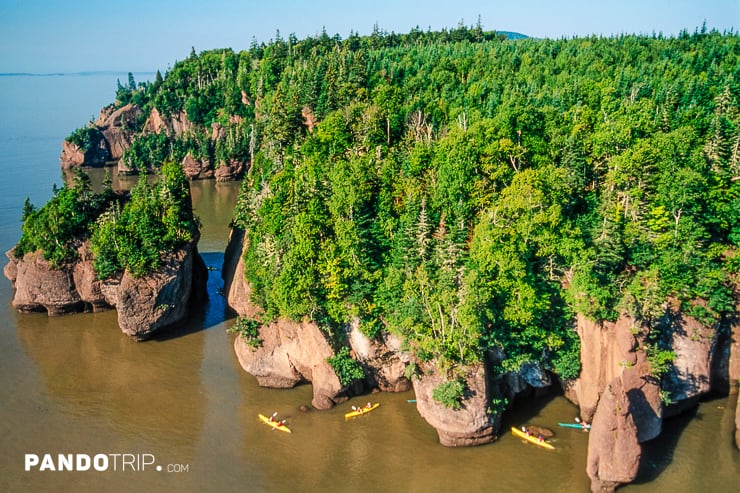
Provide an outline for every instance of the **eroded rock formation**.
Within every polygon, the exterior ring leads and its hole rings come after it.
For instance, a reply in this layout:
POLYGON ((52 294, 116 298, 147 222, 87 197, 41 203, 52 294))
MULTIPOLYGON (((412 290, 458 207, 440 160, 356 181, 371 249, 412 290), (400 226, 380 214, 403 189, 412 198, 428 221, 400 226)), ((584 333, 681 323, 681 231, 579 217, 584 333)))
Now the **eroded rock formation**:
POLYGON ((376 339, 370 339, 360 331, 358 321, 353 321, 348 336, 350 345, 355 354, 355 358, 362 363, 367 375, 368 383, 371 388, 377 388, 382 391, 399 392, 410 390, 412 385, 405 375, 406 366, 410 361, 410 356, 401 349, 401 339, 393 334, 382 334, 376 339))
POLYGON ((182 164, 185 175, 191 180, 198 179, 206 179, 214 177, 214 170, 212 165, 209 161, 201 159, 195 159, 189 152, 183 159, 182 164))
POLYGON ((242 337, 236 337, 234 344, 236 354, 243 369, 257 378, 259 384, 266 387, 279 388, 290 388, 300 383, 311 382, 313 390, 312 404, 316 409, 326 410, 348 399, 347 389, 343 388, 336 374, 326 360, 335 354, 319 328, 314 322, 294 322, 286 320, 280 320, 261 327, 259 332, 262 343, 258 348, 251 348, 242 337))
MULTIPOLYGON (((287 320, 279 320, 262 326, 259 331, 262 342, 259 348, 251 348, 242 337, 237 336, 234 342, 235 351, 243 369, 254 376, 262 386, 280 388, 292 387, 303 382, 310 382, 313 387, 312 405, 318 409, 328 409, 348 399, 348 389, 343 388, 336 374, 326 360, 335 354, 318 326, 312 322, 295 322, 287 320)), ((224 260, 223 273, 225 283, 224 291, 228 304, 238 315, 257 319, 262 311, 250 301, 251 288, 244 275, 243 255, 247 239, 243 230, 232 229, 224 260)))
POLYGON ((418 412, 428 423, 436 429, 441 444, 447 446, 471 446, 489 443, 495 440, 500 424, 499 416, 488 412, 490 399, 488 395, 488 377, 485 365, 468 366, 463 377, 465 384, 465 391, 464 398, 459 409, 449 408, 438 402, 433 397, 433 392, 436 387, 446 381, 446 376, 433 365, 421 366, 421 374, 412 380, 415 393, 418 412))
POLYGON ((738 365, 737 360, 740 356, 735 345, 735 328, 721 325, 709 327, 678 311, 677 304, 668 302, 663 316, 659 322, 670 336, 667 347, 676 355, 661 379, 647 360, 649 349, 646 342, 649 329, 646 325, 624 314, 615 322, 595 323, 579 315, 576 326, 581 340, 581 374, 577 380, 564 383, 567 397, 580 406, 581 416, 593 424, 589 439, 588 470, 594 491, 609 490, 635 479, 641 453, 641 444, 660 435, 663 418, 673 416, 696 406, 700 398, 713 391, 726 389, 728 377, 738 365))
POLYGON ((78 247, 79 260, 58 269, 52 268, 39 252, 28 253, 21 259, 16 259, 12 251, 6 252, 9 262, 4 269, 4 274, 12 282, 15 292, 12 305, 21 312, 39 311, 46 312, 51 316, 77 312, 117 308, 118 322, 123 332, 138 340, 148 339, 155 331, 176 323, 186 317, 190 300, 204 295, 207 271, 194 243, 189 244, 174 252, 166 254, 163 265, 158 271, 136 279, 126 272, 115 278, 102 281, 97 279, 93 267, 93 260, 88 241, 78 247))
MULTIPOLYGON (((641 456, 642 443, 661 434, 663 419, 696 404, 699 398, 712 390, 719 375, 729 373, 736 385, 740 365, 740 352, 737 348, 739 328, 732 325, 724 343, 719 339, 723 331, 704 327, 696 320, 679 313, 668 303, 662 324, 671 327, 670 348, 676 356, 662 380, 651 367, 648 358, 648 326, 624 314, 615 322, 593 322, 582 316, 577 316, 577 331, 580 337, 582 370, 578 379, 564 382, 566 396, 579 406, 582 417, 593 424, 589 443, 588 470, 594 489, 607 490, 635 480, 641 456)), ((433 389, 445 380, 435 368, 429 367, 413 382, 419 414, 437 430, 441 444, 450 446, 482 444, 494 440, 500 424, 498 415, 490 412, 493 395, 514 399, 518 394, 546 391, 552 384, 549 372, 535 363, 526 363, 519 372, 493 376, 488 375, 485 365, 468 369, 465 377, 467 392, 461 410, 450 410, 432 398, 433 389)), ((364 367, 371 387, 389 391, 404 390, 409 386, 404 374, 411 357, 401 351, 400 339, 385 335, 377 341, 364 337, 356 322, 349 327, 348 338, 354 356, 364 367)), ((224 264, 225 290, 230 304, 238 313, 254 317, 260 314, 259 308, 249 303, 250 288, 244 277, 243 253, 246 241, 243 231, 233 230, 224 264)), ((288 369, 290 359, 279 351, 273 354, 288 369)), ((305 378, 291 369, 291 382, 305 378)), ((494 352, 486 356, 489 362, 501 357, 494 352)), ((237 343, 241 352, 247 347, 237 343)))
MULTIPOLYGON (((139 172, 122 159, 124 152, 129 148, 139 132, 135 131, 142 116, 141 108, 133 104, 128 104, 116 110, 111 106, 103 108, 98 119, 94 124, 99 133, 89 149, 84 151, 77 145, 65 140, 62 144, 62 150, 60 158, 61 166, 65 169, 81 166, 100 166, 108 164, 115 164, 119 174, 134 174, 139 172)), ((187 177, 191 179, 207 179, 214 178, 220 182, 238 179, 242 176, 247 166, 244 162, 236 160, 213 162, 211 158, 196 158, 189 153, 183 158, 182 165, 187 177)), ((175 138, 192 133, 195 127, 184 111, 167 117, 163 116, 156 108, 152 108, 143 126, 142 133, 162 133, 175 138)), ((215 122, 212 126, 210 138, 215 142, 226 138, 226 129, 215 122)), ((238 117, 232 117, 229 122, 236 125, 242 120, 238 117)))

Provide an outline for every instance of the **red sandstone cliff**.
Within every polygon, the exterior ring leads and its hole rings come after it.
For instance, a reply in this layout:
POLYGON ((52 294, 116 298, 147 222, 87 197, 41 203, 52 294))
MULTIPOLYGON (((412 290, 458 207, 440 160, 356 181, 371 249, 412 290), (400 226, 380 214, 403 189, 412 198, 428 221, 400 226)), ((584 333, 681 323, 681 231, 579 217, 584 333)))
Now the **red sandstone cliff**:
MULTIPOLYGON (((98 119, 94 124, 100 132, 100 139, 92 143, 90 149, 84 152, 78 146, 67 141, 63 141, 60 159, 62 168, 67 169, 80 166, 99 166, 116 163, 119 174, 128 174, 136 172, 121 158, 139 133, 137 129, 142 116, 141 108, 133 104, 128 104, 115 110, 110 106, 103 108, 98 119)), ((241 178, 248 164, 235 160, 212 162, 208 159, 197 159, 189 154, 183 158, 182 165, 189 179, 207 179, 214 178, 218 181, 229 181, 241 178)), ((195 127, 184 111, 166 118, 154 107, 147 117, 142 129, 142 133, 163 133, 170 136, 179 137, 194 131, 195 127)), ((214 123, 211 132, 211 140, 215 142, 225 138, 225 130, 218 124, 214 123)), ((231 124, 240 122, 238 117, 232 117, 231 124)))
POLYGON ((582 417, 592 422, 589 444, 587 472, 592 480, 592 490, 597 491, 611 491, 619 485, 633 481, 636 476, 642 451, 641 443, 656 437, 661 432, 663 419, 680 413, 697 405, 699 399, 714 389, 719 390, 726 387, 728 369, 738 367, 739 352, 727 342, 722 327, 705 327, 695 319, 676 311, 670 303, 666 303, 665 314, 660 322, 671 329, 669 347, 676 355, 666 374, 657 379, 648 361, 645 339, 649 329, 645 324, 624 314, 615 322, 597 323, 579 315, 577 319, 577 329, 581 342, 581 372, 578 379, 564 383, 567 397, 579 405, 582 417))
MULTIPOLYGON (((740 367, 740 323, 729 324, 729 336, 723 338, 724 329, 703 327, 697 320, 679 313, 667 303, 663 322, 673 327, 670 345, 676 357, 663 379, 656 378, 648 360, 645 342, 649 327, 624 314, 615 322, 593 322, 582 316, 577 316, 576 327, 581 343, 581 372, 578 378, 563 384, 567 397, 579 406, 582 418, 594 422, 589 439, 587 469, 594 491, 608 491, 635 479, 642 454, 642 443, 661 434, 663 419, 696 405, 699 398, 712 390, 726 387, 728 379, 736 386, 740 367), (671 401, 666 408, 664 399, 671 401)), ((494 393, 511 399, 529 389, 546 389, 550 384, 548 372, 534 365, 526 365, 518 373, 488 377, 484 367, 469 368, 465 379, 469 391, 461 411, 446 409, 431 397, 432 391, 442 380, 431 367, 413 382, 419 412, 438 432, 440 442, 446 445, 473 445, 492 441, 500 425, 499 416, 489 414, 490 399, 484 396, 494 393)), ((402 375, 409 358, 400 351, 400 342, 388 337, 382 344, 366 339, 353 324, 349 333, 349 339, 356 359, 362 363, 374 386, 384 390, 402 390, 407 384, 402 375)), ((249 302, 250 288, 244 279, 243 253, 245 245, 244 232, 233 230, 224 263, 225 290, 229 304, 240 314, 256 316, 260 310, 249 302)), ((740 446, 740 411, 738 411, 736 436, 740 446)))
POLYGON ((483 364, 465 368, 463 379, 465 383, 465 395, 459 409, 448 408, 433 399, 433 390, 447 379, 434 365, 421 366, 421 374, 412 380, 416 397, 418 413, 437 431, 440 444, 447 446, 471 446, 489 443, 495 440, 500 424, 499 416, 488 411, 490 404, 488 373, 483 364))
POLYGON ((28 253, 21 260, 14 257, 12 250, 6 253, 9 262, 4 269, 4 274, 12 282, 15 292, 12 303, 15 308, 23 312, 39 311, 46 312, 51 316, 68 313, 116 308, 118 313, 118 322, 123 332, 138 340, 148 339, 155 331, 179 322, 185 318, 191 300, 204 295, 207 270, 193 242, 174 252, 167 254, 160 270, 136 279, 126 272, 119 277, 102 281, 96 278, 88 242, 84 242, 78 250, 80 260, 57 269, 52 268, 39 252, 28 253))

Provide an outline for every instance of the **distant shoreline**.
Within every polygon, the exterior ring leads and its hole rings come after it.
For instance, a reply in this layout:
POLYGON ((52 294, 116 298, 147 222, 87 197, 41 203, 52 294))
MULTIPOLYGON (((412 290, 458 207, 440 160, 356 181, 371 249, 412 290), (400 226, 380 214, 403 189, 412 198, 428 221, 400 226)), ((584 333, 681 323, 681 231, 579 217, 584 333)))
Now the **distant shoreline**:
POLYGON ((64 72, 42 73, 14 72, 0 72, 0 77, 47 77, 70 76, 78 76, 115 75, 121 75, 125 76, 129 73, 141 75, 154 75, 156 71, 138 71, 134 72, 124 71, 81 71, 79 72, 64 72))

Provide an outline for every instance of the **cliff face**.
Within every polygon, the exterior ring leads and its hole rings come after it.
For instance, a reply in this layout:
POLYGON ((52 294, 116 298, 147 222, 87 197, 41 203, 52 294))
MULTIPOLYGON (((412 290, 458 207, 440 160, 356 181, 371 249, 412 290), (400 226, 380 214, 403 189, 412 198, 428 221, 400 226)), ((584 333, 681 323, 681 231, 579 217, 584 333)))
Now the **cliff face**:
MULTIPOLYGON (((312 405, 318 409, 329 409, 339 403, 347 400, 350 389, 343 388, 336 374, 326 360, 335 354, 317 324, 310 322, 295 322, 282 319, 261 327, 258 332, 262 341, 260 348, 252 348, 240 337, 235 338, 234 347, 239 361, 243 369, 257 378, 259 384, 266 387, 287 388, 309 381, 313 387, 312 405)), ((261 312, 259 307, 250 302, 251 289, 244 276, 243 255, 247 240, 244 231, 233 228, 226 251, 222 271, 224 278, 224 292, 228 304, 238 315, 258 319, 261 312)))
MULTIPOLYGON (((500 415, 490 413, 490 389, 502 387, 498 382, 493 388, 485 365, 470 366, 464 370, 466 393, 460 409, 456 410, 445 407, 432 398, 433 390, 445 379, 431 363, 422 369, 420 377, 409 380, 405 375, 406 367, 412 357, 402 349, 402 340, 391 334, 384 334, 371 340, 360 331, 359 322, 355 321, 350 324, 347 336, 354 358, 364 367, 367 386, 384 391, 407 391, 413 386, 416 396, 418 413, 438 432, 440 443, 447 446, 465 446, 482 444, 493 441, 500 426, 500 415)), ((261 385, 276 387, 291 387, 300 382, 311 382, 314 387, 314 406, 323 409, 342 401, 352 389, 342 389, 335 374, 325 362, 332 352, 315 323, 306 322, 299 323, 280 320, 260 328, 261 347, 253 350, 240 336, 235 339, 235 350, 242 367, 257 378, 261 385)), ((248 301, 251 289, 245 278, 242 257, 246 247, 247 238, 243 230, 233 229, 225 255, 223 270, 224 290, 229 306, 240 315, 259 319, 261 309, 248 301)), ((530 379, 539 387, 551 384, 545 372, 530 371, 524 376, 508 375, 516 388, 507 388, 512 396, 527 387, 530 379)))
POLYGON ((6 253, 9 262, 4 269, 4 274, 12 282, 15 292, 12 305, 21 312, 44 311, 51 316, 69 313, 117 308, 118 322, 123 332, 140 341, 150 337, 155 331, 178 322, 186 316, 190 300, 204 295, 207 270, 193 242, 166 256, 161 269, 146 276, 135 278, 126 273, 117 278, 100 281, 95 276, 89 245, 86 241, 78 248, 79 260, 54 270, 39 252, 26 254, 21 260, 14 257, 12 250, 6 253))
POLYGON ((99 135, 91 144, 89 149, 85 152, 78 146, 67 141, 63 141, 60 161, 62 168, 67 169, 79 166, 101 166, 111 162, 118 162, 122 156, 124 151, 130 147, 134 134, 133 129, 141 114, 141 110, 136 105, 128 104, 114 111, 109 107, 103 108, 94 126, 99 130, 99 135))
MULTIPOLYGON (((587 468, 594 491, 608 491, 635 479, 642 455, 642 443, 659 436, 664 419, 695 405, 700 397, 712 391, 727 387, 728 380, 736 387, 740 365, 740 323, 734 321, 725 327, 707 327, 667 306, 662 322, 671 328, 670 348, 676 355, 663 378, 656 376, 650 364, 646 342, 649 331, 642 323, 623 314, 616 322, 594 322, 582 316, 577 317, 577 330, 581 343, 581 372, 579 378, 563 384, 567 397, 579 406, 582 418, 593 424, 589 437, 587 468)), ((549 373, 533 364, 525 364, 519 372, 489 376, 485 365, 467 368, 465 372, 466 393, 460 410, 448 409, 433 399, 432 392, 445 379, 432 365, 422 369, 420 377, 409 382, 403 372, 412 358, 401 350, 401 341, 389 334, 374 341, 362 335, 356 322, 352 323, 347 336, 355 358, 364 366, 369 386, 386 391, 403 391, 413 384, 419 413, 438 433, 440 443, 447 446, 477 445, 495 440, 500 426, 500 416, 490 411, 492 398, 505 396, 511 401, 519 394, 550 387, 549 373)), ((318 401, 337 403, 342 389, 326 383, 313 371, 300 371, 295 354, 314 359, 307 366, 319 364, 330 354, 327 350, 299 351, 293 343, 306 337, 305 332, 320 332, 313 324, 288 324, 281 322, 263 327, 260 332, 266 344, 255 352, 237 337, 235 348, 243 367, 258 378, 261 384, 278 387, 291 386, 301 381, 310 381, 316 386, 333 389, 318 401)), ((230 306, 241 315, 259 317, 260 309, 249 302, 250 287, 245 280, 242 256, 246 245, 245 232, 233 229, 224 262, 225 292, 230 306)), ((740 414, 738 410, 736 436, 740 447, 740 414)), ((492 352, 487 357, 491 362, 502 356, 492 352)))
POLYGON ((380 334, 376 339, 370 339, 360 331, 358 322, 354 321, 351 325, 351 329, 348 335, 350 345, 357 360, 363 365, 367 378, 367 383, 370 388, 377 388, 382 391, 395 392, 402 392, 410 390, 412 385, 405 375, 406 366, 410 361, 410 356, 401 349, 402 341, 398 337, 392 334, 380 334))
POLYGON ((500 424, 499 416, 488 412, 490 398, 488 394, 489 382, 487 371, 484 364, 467 367, 464 372, 465 392, 463 400, 459 409, 453 409, 445 407, 433 398, 433 390, 445 381, 445 375, 439 373, 434 365, 421 368, 421 375, 413 380, 418 412, 428 423, 436 429, 441 444, 447 446, 471 446, 489 443, 495 440, 500 424))
POLYGON ((258 348, 251 348, 242 337, 237 337, 234 342, 235 351, 243 369, 257 378, 261 386, 277 388, 289 388, 304 382, 311 382, 313 390, 312 406, 323 411, 348 399, 348 389, 343 388, 336 374, 326 360, 334 354, 330 346, 318 326, 311 322, 303 322, 299 323, 286 320, 281 320, 261 327, 259 333, 263 344, 258 348))
POLYGON ((663 419, 677 414, 696 405, 701 397, 712 391, 726 387, 728 369, 737 367, 738 351, 730 346, 731 338, 723 337, 726 327, 706 327, 693 318, 684 315, 667 305, 665 314, 661 322, 670 328, 670 348, 676 355, 662 379, 655 376, 648 359, 648 351, 645 342, 649 330, 644 325, 624 314, 615 322, 595 323, 579 315, 577 322, 577 330, 581 340, 581 374, 577 380, 564 383, 567 397, 577 404, 584 419, 593 421, 589 442, 587 471, 594 491, 610 491, 620 484, 632 482, 636 476, 642 451, 640 444, 657 436, 661 432, 663 419))
MULTIPOLYGON (((116 164, 119 174, 131 174, 137 172, 122 159, 123 154, 130 146, 139 133, 135 130, 142 115, 142 110, 134 104, 129 104, 115 110, 110 107, 103 108, 94 126, 99 130, 99 136, 87 151, 83 151, 79 146, 68 141, 63 141, 60 159, 62 168, 67 169, 82 166, 102 166, 108 164, 116 164)), ((229 181, 241 178, 248 164, 235 160, 213 162, 209 159, 195 158, 188 152, 181 163, 188 179, 209 179, 214 178, 218 181, 229 181)), ((177 138, 193 131, 195 127, 184 111, 166 118, 154 107, 147 117, 142 133, 163 133, 171 137, 177 138)), ((215 142, 227 138, 224 129, 218 124, 214 122, 211 132, 211 140, 215 142)), ((238 123, 238 119, 231 122, 238 123)))

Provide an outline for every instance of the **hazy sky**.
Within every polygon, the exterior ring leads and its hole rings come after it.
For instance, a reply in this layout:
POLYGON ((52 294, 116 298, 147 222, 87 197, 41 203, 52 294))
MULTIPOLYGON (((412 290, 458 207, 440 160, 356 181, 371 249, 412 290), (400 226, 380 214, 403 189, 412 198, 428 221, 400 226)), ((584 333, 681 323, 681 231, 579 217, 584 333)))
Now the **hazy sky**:
POLYGON ((247 48, 252 40, 269 41, 279 29, 283 38, 294 32, 299 38, 320 33, 323 26, 330 35, 337 34, 346 37, 352 30, 361 34, 371 33, 374 24, 387 31, 407 32, 414 27, 438 29, 454 27, 461 21, 466 25, 474 25, 480 16, 484 29, 514 31, 537 37, 571 37, 576 35, 662 32, 672 36, 685 28, 692 32, 705 21, 709 29, 740 32, 740 0, 577 0, 571 1, 549 0, 368 0, 360 2, 328 0, 297 1, 287 0, 199 0, 126 0, 122 1, 78 0, 0 0, 0 72, 28 72, 39 73, 92 70, 151 71, 165 70, 177 60, 185 58, 193 45, 197 51, 228 46, 238 51, 247 48))

